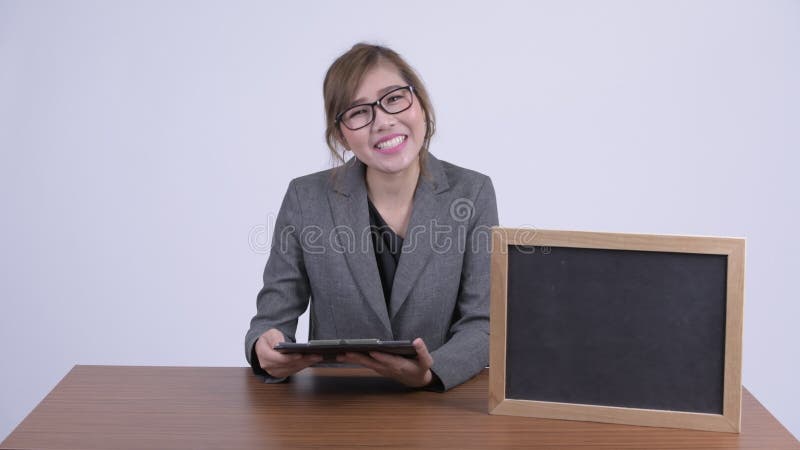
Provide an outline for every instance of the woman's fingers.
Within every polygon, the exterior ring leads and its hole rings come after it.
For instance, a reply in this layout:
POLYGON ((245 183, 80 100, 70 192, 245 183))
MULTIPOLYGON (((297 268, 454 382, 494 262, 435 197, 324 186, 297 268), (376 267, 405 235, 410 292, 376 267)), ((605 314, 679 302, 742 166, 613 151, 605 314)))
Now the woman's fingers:
POLYGON ((421 343, 422 360, 405 358, 395 355, 378 352, 370 352, 369 354, 355 353, 346 353, 337 357, 337 361, 343 362, 354 363, 373 370, 379 374, 396 380, 409 386, 418 387, 423 386, 429 383, 432 377, 429 364, 432 364, 432 358, 424 347, 424 343, 421 343))
POLYGON ((270 329, 259 337, 256 343, 256 353, 259 359, 259 363, 262 369, 272 376, 278 378, 282 378, 293 374, 301 370, 322 360, 322 355, 283 354, 274 350, 274 346, 286 340, 282 332, 276 329, 270 329))
POLYGON ((367 355, 360 353, 345 353, 337 356, 337 361, 356 364, 366 367, 375 371, 382 375, 386 376, 386 366, 379 361, 367 355))
POLYGON ((292 375, 307 367, 323 360, 320 355, 303 355, 299 358, 295 359, 290 363, 286 364, 277 365, 267 370, 273 377, 281 378, 292 375))
POLYGON ((292 375, 301 370, 322 360, 322 357, 318 355, 291 355, 294 356, 300 356, 300 358, 293 358, 289 363, 273 364, 268 364, 268 368, 264 368, 269 374, 277 378, 281 378, 292 375))
POLYGON ((434 361, 427 348, 422 338, 417 338, 412 342, 417 352, 417 359, 420 365, 428 369, 432 366, 434 361))

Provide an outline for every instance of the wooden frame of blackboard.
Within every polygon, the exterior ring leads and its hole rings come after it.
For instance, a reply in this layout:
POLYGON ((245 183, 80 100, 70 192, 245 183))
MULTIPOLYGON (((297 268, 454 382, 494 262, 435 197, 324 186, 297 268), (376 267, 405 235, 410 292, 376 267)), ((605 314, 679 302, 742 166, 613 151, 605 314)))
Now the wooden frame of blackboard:
POLYGON ((741 419, 741 385, 745 239, 737 238, 655 235, 524 229, 494 227, 492 235, 489 413, 496 414, 611 423, 739 433, 741 419), (725 308, 724 355, 722 413, 718 414, 567 403, 506 397, 507 312, 508 304, 508 246, 527 246, 544 251, 558 247, 589 249, 624 250, 722 255, 727 256, 727 273, 725 291, 725 308))

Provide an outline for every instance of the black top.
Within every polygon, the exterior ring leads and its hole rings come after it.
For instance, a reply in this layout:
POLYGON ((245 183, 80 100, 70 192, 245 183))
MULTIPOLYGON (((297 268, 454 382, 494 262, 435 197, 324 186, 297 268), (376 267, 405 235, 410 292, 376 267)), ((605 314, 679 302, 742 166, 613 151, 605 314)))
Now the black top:
POLYGON ((403 243, 403 239, 394 232, 386 223, 370 200, 368 200, 371 236, 379 273, 388 310, 394 277, 401 254, 403 243))
MULTIPOLYGON (((402 251, 403 242, 403 238, 397 235, 386 223, 370 200, 368 198, 369 214, 372 241, 375 253, 378 269, 388 311, 394 277, 402 251)), ((431 370, 432 378, 431 383, 423 388, 430 390, 440 392, 444 392, 444 386, 441 380, 436 373, 431 370)))

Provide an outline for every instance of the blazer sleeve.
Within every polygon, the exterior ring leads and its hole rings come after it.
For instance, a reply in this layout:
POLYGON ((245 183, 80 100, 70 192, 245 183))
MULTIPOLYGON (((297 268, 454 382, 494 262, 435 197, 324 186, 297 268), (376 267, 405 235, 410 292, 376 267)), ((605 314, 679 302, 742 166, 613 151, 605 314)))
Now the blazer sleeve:
POLYGON ((295 181, 291 181, 276 219, 270 252, 263 274, 263 286, 257 296, 257 312, 251 320, 249 329, 245 337, 245 348, 246 358, 256 374, 267 376, 267 382, 275 382, 284 380, 270 377, 260 366, 254 350, 255 342, 263 333, 272 328, 280 330, 288 341, 294 342, 298 318, 306 309, 309 303, 310 291, 309 279, 305 268, 301 244, 302 214, 295 181))
POLYGON ((490 178, 486 176, 474 202, 474 216, 467 234, 462 270, 455 315, 449 329, 447 342, 432 353, 434 360, 432 370, 439 378, 443 389, 447 390, 467 380, 482 370, 488 364, 489 352, 489 314, 490 292, 491 227, 498 225, 498 215, 494 188, 490 178))

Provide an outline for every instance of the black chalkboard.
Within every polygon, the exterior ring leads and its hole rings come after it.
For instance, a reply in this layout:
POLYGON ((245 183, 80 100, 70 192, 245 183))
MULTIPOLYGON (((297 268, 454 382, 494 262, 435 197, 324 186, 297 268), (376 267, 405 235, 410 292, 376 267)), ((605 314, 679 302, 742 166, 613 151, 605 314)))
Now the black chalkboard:
POLYGON ((726 283, 728 259, 726 255, 563 247, 532 247, 508 245, 506 364, 505 398, 539 401, 722 414, 725 363, 726 283))

